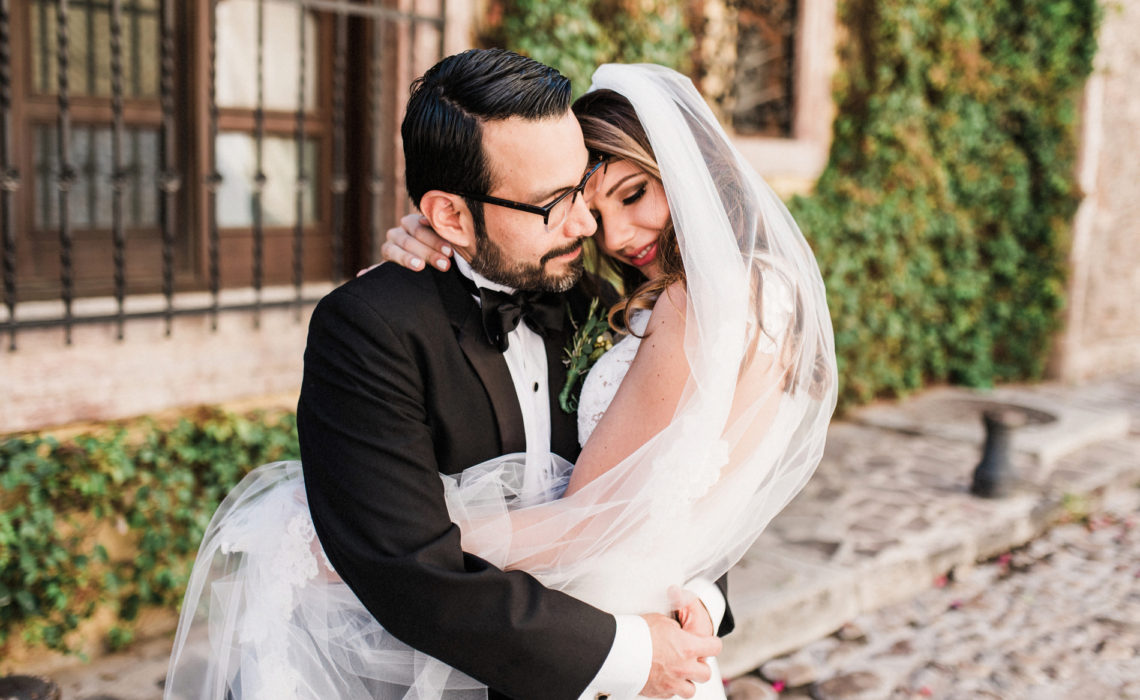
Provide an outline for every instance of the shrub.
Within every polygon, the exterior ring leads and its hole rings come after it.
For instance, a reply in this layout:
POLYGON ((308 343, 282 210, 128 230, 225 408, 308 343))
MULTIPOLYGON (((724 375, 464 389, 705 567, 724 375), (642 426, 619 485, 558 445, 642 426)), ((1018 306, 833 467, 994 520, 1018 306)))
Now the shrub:
POLYGON ((1098 10, 1095 0, 985 1, 847 0, 841 13, 848 32, 837 89, 838 112, 829 163, 812 196, 795 198, 789 205, 816 251, 829 293, 845 403, 860 402, 882 394, 901 394, 931 382, 949 381, 983 387, 996 381, 1035 378, 1042 374, 1063 303, 1067 235, 1078 201, 1074 179, 1076 107, 1094 56, 1098 10))
POLYGON ((116 611, 120 624, 111 630, 108 641, 113 648, 130 641, 132 624, 142 606, 178 608, 202 534, 221 499, 251 468, 265 462, 298 458, 295 418, 292 414, 237 416, 214 409, 202 409, 167 430, 146 419, 130 426, 118 426, 60 441, 49 435, 18 436, 0 442, 0 649, 18 629, 27 643, 61 651, 74 651, 67 635, 104 605, 116 611), (119 548, 106 541, 108 533, 114 533, 119 548))
POLYGON ((682 4, 673 0, 496 0, 490 4, 489 20, 479 40, 483 45, 507 48, 557 68, 571 80, 575 97, 585 92, 595 69, 605 62, 655 62, 683 71, 688 67, 693 38, 686 24, 682 4))

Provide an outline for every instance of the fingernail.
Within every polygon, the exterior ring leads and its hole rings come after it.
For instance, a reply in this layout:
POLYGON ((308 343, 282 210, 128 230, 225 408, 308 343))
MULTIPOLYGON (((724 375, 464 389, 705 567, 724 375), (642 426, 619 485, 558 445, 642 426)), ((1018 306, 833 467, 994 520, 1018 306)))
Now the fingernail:
POLYGON ((452 251, 450 247, 446 245, 442 247, 441 252, 444 255, 449 257, 452 255, 452 251))
POLYGON ((414 269, 421 269, 424 265, 423 260, 416 258, 411 258, 410 263, 414 269))
POLYGON ((436 261, 436 265, 440 270, 446 270, 449 262, 445 259, 440 259, 436 261))

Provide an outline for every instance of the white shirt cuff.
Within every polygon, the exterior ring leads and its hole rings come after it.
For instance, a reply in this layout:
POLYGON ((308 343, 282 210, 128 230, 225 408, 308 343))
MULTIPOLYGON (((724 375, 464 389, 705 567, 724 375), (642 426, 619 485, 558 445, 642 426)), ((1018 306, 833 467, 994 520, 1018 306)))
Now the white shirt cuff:
POLYGON ((652 640, 647 622, 639 615, 615 615, 617 625, 613 644, 607 657, 595 677, 580 696, 578 700, 596 700, 600 697, 612 700, 628 700, 636 697, 648 681, 652 662, 652 640))
POLYGON ((724 617, 727 604, 724 596, 720 588, 716 586, 715 582, 702 578, 698 578, 690 581, 686 584, 685 588, 696 595, 705 606, 712 620, 713 628, 713 634, 715 635, 724 617))

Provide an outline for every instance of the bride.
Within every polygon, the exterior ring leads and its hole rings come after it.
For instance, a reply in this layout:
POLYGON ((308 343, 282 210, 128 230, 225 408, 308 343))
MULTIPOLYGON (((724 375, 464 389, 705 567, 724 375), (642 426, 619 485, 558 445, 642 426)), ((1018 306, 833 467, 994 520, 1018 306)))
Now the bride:
MULTIPOLYGON (((810 249, 784 206, 739 154, 687 78, 657 65, 605 65, 595 73, 592 91, 574 104, 588 148, 604 162, 583 195, 600 224, 594 240, 626 288, 637 287, 610 317, 627 334, 590 370, 577 408, 582 455, 574 466, 552 455, 509 455, 443 478, 449 514, 461 531, 463 548, 502 569, 524 569, 545 584, 610 612, 670 612, 669 587, 696 578, 717 579, 739 559, 775 514, 798 492, 818 464, 837 391, 833 339, 820 275, 810 249)), ((314 535, 298 463, 278 463, 252 471, 223 503, 207 531, 188 587, 167 681, 166 697, 222 698, 240 668, 243 697, 486 697, 478 682, 395 639, 379 625, 336 574, 314 535)), ((717 675, 696 689, 696 698, 724 698, 723 688, 717 675)))

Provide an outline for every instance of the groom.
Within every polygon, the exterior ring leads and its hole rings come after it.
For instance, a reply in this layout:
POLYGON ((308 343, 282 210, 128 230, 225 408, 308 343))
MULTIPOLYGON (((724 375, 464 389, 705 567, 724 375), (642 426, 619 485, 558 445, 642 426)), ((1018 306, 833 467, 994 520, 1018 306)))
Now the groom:
MULTIPOLYGON (((582 199, 588 156, 578 124, 569 110, 570 83, 555 70, 512 53, 472 50, 443 60, 414 83, 402 129, 409 193, 431 224, 457 251, 453 270, 419 274, 388 264, 340 287, 320 302, 311 319, 298 417, 306 489, 316 532, 333 566, 378 621, 397 638, 489 685, 491 697, 552 699, 692 696, 693 683, 710 677, 704 659, 720 651, 717 637, 690 632, 665 615, 611 615, 543 585, 523 571, 505 572, 460 549, 460 533, 447 514, 439 473, 454 474, 494 456, 530 449, 555 452, 572 461, 578 456, 575 419, 559 410, 556 397, 566 377, 560 356, 571 331, 562 311, 565 305, 581 313, 589 299, 581 288, 581 240, 597 228, 582 199), (525 300, 508 294, 525 289, 525 300)), ((699 602, 690 604, 690 617, 705 614, 699 602)))

